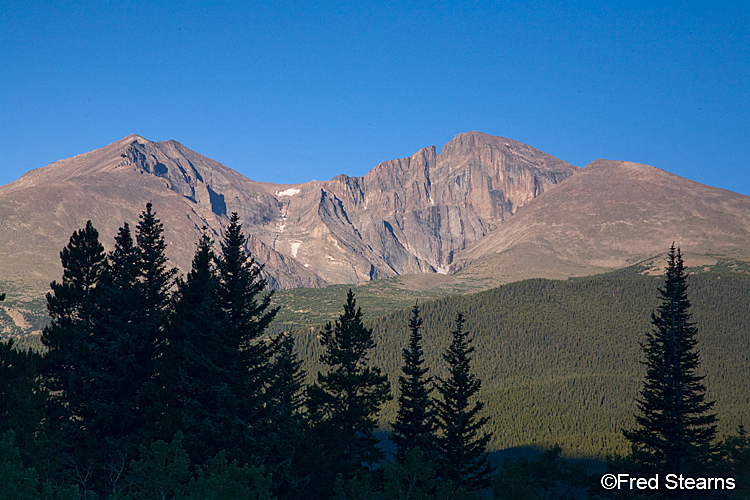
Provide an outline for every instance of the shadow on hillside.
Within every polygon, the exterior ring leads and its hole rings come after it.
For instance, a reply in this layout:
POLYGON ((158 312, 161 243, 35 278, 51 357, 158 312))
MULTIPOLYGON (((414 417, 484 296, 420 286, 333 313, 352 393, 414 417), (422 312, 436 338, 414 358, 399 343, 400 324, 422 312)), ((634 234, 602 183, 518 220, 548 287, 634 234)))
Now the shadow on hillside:
MULTIPOLYGON (((514 447, 489 453, 489 457, 493 466, 500 470, 505 459, 516 460, 523 458, 527 460, 538 460, 541 454, 545 449, 529 446, 523 447, 514 447)), ((592 474, 600 474, 604 472, 606 468, 606 463, 604 460, 584 457, 578 457, 568 459, 575 463, 582 463, 586 464, 588 472, 592 474)), ((379 440, 379 446, 386 454, 389 460, 393 459, 396 449, 394 444, 390 439, 390 433, 381 430, 374 433, 375 437, 379 440)))

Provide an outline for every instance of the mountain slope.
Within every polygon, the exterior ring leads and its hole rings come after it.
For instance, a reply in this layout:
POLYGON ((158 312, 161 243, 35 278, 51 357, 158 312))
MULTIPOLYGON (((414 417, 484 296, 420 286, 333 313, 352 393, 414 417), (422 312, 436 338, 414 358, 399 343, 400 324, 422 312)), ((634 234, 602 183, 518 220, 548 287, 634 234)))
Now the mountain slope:
POLYGON ((532 277, 563 278, 621 268, 663 254, 672 242, 681 247, 690 266, 713 264, 718 260, 750 261, 750 197, 693 182, 654 167, 629 162, 597 160, 584 168, 581 173, 567 179, 527 205, 481 240, 461 253, 453 264, 452 271, 465 276, 491 273, 505 282, 532 277))
POLYGON ((363 177, 338 176, 328 181, 283 186, 252 181, 225 166, 172 141, 154 143, 134 134, 103 148, 36 169, 0 189, 0 251, 5 258, 0 263, 0 274, 5 280, 24 283, 38 291, 60 275, 58 255, 72 232, 91 218, 106 247, 125 220, 135 225, 139 213, 149 200, 164 223, 171 263, 187 271, 200 230, 205 226, 218 240, 230 212, 239 213, 248 237, 247 247, 264 267, 264 274, 272 288, 319 287, 331 283, 355 283, 412 273, 446 272, 456 253, 481 238, 497 224, 552 185, 580 169, 515 141, 472 132, 456 136, 438 156, 435 147, 423 149, 409 158, 382 163, 363 177))

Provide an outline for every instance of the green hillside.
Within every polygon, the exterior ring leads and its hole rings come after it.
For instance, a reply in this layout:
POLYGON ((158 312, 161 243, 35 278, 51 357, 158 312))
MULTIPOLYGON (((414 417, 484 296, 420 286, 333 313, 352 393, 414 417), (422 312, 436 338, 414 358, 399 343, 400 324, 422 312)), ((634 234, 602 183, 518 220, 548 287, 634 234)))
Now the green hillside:
MULTIPOLYGON (((467 327, 474 333, 476 350, 474 368, 483 381, 482 393, 494 433, 492 449, 561 444, 569 455, 602 457, 607 453, 626 450, 619 429, 632 425, 636 397, 643 375, 639 343, 648 329, 651 312, 657 304, 657 289, 663 281, 660 276, 641 276, 638 269, 631 268, 604 275, 560 281, 535 279, 519 282, 475 294, 434 298, 445 291, 411 291, 400 287, 398 278, 353 287, 362 310, 379 343, 372 360, 384 368, 395 389, 401 362, 401 350, 406 344, 408 310, 418 298, 423 307, 426 358, 434 373, 442 374, 443 362, 440 356, 449 342, 449 332, 457 311, 465 314, 467 327)), ((720 432, 734 431, 738 424, 750 422, 750 274, 708 271, 690 276, 694 318, 699 328, 702 372, 707 375, 708 397, 716 401, 720 432)), ((317 372, 320 348, 317 336, 322 322, 337 318, 349 287, 342 285, 319 289, 299 289, 277 293, 274 302, 282 308, 270 329, 272 334, 288 329, 297 332, 297 347, 311 381, 317 372)), ((21 311, 29 327, 26 331, 40 330, 45 322, 43 298, 16 300, 10 292, 0 314, 5 335, 19 336, 18 347, 38 346, 38 336, 23 336, 23 331, 8 314, 21 311)), ((395 400, 387 406, 382 423, 394 420, 396 405, 395 400)))
MULTIPOLYGON (((643 375, 639 343, 648 329, 651 312, 657 306, 657 290, 663 279, 625 271, 612 274, 563 281, 527 280, 475 294, 428 301, 423 304, 424 331, 426 358, 434 373, 441 375, 444 367, 440 355, 449 343, 449 332, 456 313, 465 313, 467 327, 474 333, 476 350, 474 368, 483 381, 482 393, 494 435, 492 449, 560 444, 569 455, 595 457, 626 450, 620 429, 632 425, 636 397, 643 375)), ((707 375, 708 397, 716 401, 720 432, 734 431, 739 424, 750 422, 750 276, 744 274, 705 272, 690 277, 694 319, 698 324, 703 374, 707 375)), ((379 343, 372 361, 384 368, 395 387, 401 363, 401 349, 406 345, 408 309, 401 309, 369 321, 379 343)), ((298 328, 298 348, 311 378, 318 370, 318 328, 298 328)), ((392 421, 396 410, 395 401, 388 406, 382 421, 392 421)), ((367 301, 360 302, 367 318, 367 301)))

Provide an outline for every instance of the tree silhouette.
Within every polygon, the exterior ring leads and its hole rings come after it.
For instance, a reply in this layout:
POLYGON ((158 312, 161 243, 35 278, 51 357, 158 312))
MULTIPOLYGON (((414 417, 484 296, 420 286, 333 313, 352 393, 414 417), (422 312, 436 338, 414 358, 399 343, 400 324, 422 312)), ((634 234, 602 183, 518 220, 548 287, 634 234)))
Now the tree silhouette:
POLYGON ((455 328, 452 332, 452 342, 443 357, 449 366, 449 375, 446 379, 438 378, 439 384, 437 389, 442 399, 436 400, 439 435, 437 441, 438 462, 439 472, 441 476, 454 482, 457 486, 472 490, 476 490, 489 487, 493 470, 486 449, 491 438, 489 434, 479 432, 489 419, 479 415, 484 406, 482 402, 474 399, 482 383, 471 371, 471 356, 474 351, 468 332, 463 330, 464 316, 459 313, 456 318, 455 328))
POLYGON ((697 374, 699 363, 695 324, 691 321, 690 302, 687 297, 688 283, 681 252, 672 245, 668 255, 664 287, 659 289, 661 304, 656 312, 651 314, 653 329, 647 333, 646 341, 642 346, 647 370, 641 394, 637 401, 638 412, 636 416, 637 428, 622 431, 632 446, 632 459, 640 466, 648 470, 679 473, 707 462, 715 450, 712 445, 716 432, 716 415, 710 412, 715 402, 707 402, 705 396, 706 388, 703 382, 704 377, 697 374))
POLYGON ((419 314, 419 307, 416 303, 409 318, 409 347, 402 350, 404 364, 402 368, 403 375, 399 377, 400 396, 398 401, 399 407, 391 438, 397 447, 396 459, 400 462, 404 461, 408 450, 418 447, 429 455, 434 447, 434 414, 430 396, 432 389, 430 385, 433 378, 425 376, 430 368, 423 367, 424 363, 421 328, 422 324, 422 319, 419 314))

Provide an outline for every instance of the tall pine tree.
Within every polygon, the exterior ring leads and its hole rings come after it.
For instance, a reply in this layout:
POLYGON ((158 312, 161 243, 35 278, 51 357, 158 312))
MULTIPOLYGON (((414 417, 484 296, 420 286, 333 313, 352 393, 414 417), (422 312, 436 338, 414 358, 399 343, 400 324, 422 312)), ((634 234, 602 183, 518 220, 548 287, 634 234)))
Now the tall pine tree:
POLYGON ((474 399, 482 383, 471 371, 471 356, 474 350, 468 332, 463 329, 464 317, 459 313, 456 319, 455 328, 452 332, 452 342, 443 357, 449 368, 449 375, 446 379, 438 378, 439 383, 437 389, 441 397, 436 402, 439 434, 437 442, 439 476, 450 480, 458 486, 470 490, 489 488, 493 471, 486 449, 491 437, 488 433, 479 434, 489 418, 479 416, 484 404, 474 399))
POLYGON ((157 379, 157 363, 164 349, 166 337, 165 328, 171 303, 171 291, 176 270, 167 266, 163 226, 152 210, 152 204, 148 203, 140 216, 134 241, 127 223, 121 227, 115 240, 115 249, 109 254, 110 267, 103 276, 97 294, 98 314, 96 320, 93 358, 99 370, 89 393, 91 416, 90 432, 100 442, 108 442, 119 454, 125 450, 137 450, 138 446, 158 437, 163 411, 157 379))
POLYGON ((377 440, 373 434, 376 424, 376 417, 382 406, 390 397, 390 385, 378 367, 369 366, 369 353, 375 346, 371 329, 363 327, 361 308, 357 308, 353 292, 349 290, 343 312, 334 326, 328 323, 320 334, 320 341, 324 351, 320 358, 321 363, 330 368, 326 374, 318 373, 317 383, 308 387, 307 396, 308 417, 315 437, 320 447, 312 482, 319 487, 331 489, 336 472, 343 474, 344 479, 349 479, 383 459, 383 452, 376 446, 377 440))
POLYGON ((664 288, 659 289, 661 304, 656 312, 652 314, 652 330, 646 334, 646 342, 641 345, 645 356, 646 374, 641 394, 637 402, 639 412, 636 416, 637 428, 622 431, 632 446, 632 459, 645 470, 678 473, 694 470, 711 459, 714 452, 713 442, 716 432, 716 416, 711 411, 715 403, 706 401, 706 388, 703 382, 705 377, 698 375, 699 357, 697 349, 697 328, 691 320, 690 302, 687 296, 687 277, 681 253, 673 244, 668 255, 664 288))
POLYGON ((58 404, 58 410, 67 413, 67 417, 57 416, 65 420, 75 419, 80 416, 81 406, 85 404, 82 393, 85 382, 90 376, 90 365, 86 352, 92 337, 95 311, 95 301, 94 292, 107 268, 107 261, 103 246, 99 241, 99 233, 88 220, 85 228, 73 232, 68 244, 60 253, 63 270, 62 282, 53 281, 50 286, 52 290, 46 297, 50 323, 43 331, 41 340, 47 351, 41 364, 41 369, 46 387, 50 390, 54 401, 58 404))
POLYGON ((267 283, 261 276, 262 266, 258 266, 245 249, 247 239, 243 233, 237 213, 232 213, 221 246, 221 252, 217 260, 217 299, 220 316, 219 328, 221 332, 219 346, 225 371, 222 391, 217 394, 217 403, 223 423, 222 442, 227 449, 233 449, 247 460, 252 455, 263 458, 265 445, 261 433, 271 416, 268 411, 270 375, 269 370, 272 354, 271 342, 266 336, 266 330, 279 309, 270 307, 272 292, 263 294, 267 283))
POLYGON ((162 399, 166 408, 161 435, 165 441, 181 429, 185 447, 194 463, 201 465, 218 453, 217 442, 221 441, 222 430, 217 421, 217 396, 220 392, 224 377, 223 359, 221 345, 218 307, 216 297, 218 282, 214 266, 215 258, 211 240, 204 230, 193 259, 191 269, 186 278, 178 280, 173 309, 167 330, 167 341, 158 371, 160 384, 164 392, 162 399))
POLYGON ((278 498, 289 498, 306 497, 301 490, 307 482, 299 473, 305 466, 299 462, 303 461, 302 444, 305 438, 305 430, 302 412, 302 407, 304 403, 302 390, 305 373, 295 351, 295 343, 293 335, 289 332, 284 332, 274 340, 274 357, 271 367, 271 380, 268 407, 270 417, 267 435, 268 449, 266 464, 266 469, 273 474, 274 492, 278 498))
POLYGON ((429 457, 434 447, 434 433, 435 423, 430 394, 432 390, 431 383, 431 377, 426 376, 430 368, 423 367, 424 363, 421 328, 422 320, 419 315, 419 307, 416 303, 409 318, 409 346, 401 351, 404 361, 402 369, 403 375, 399 377, 400 396, 398 401, 399 407, 391 438, 397 447, 396 460, 403 464, 408 450, 418 447, 429 457))

